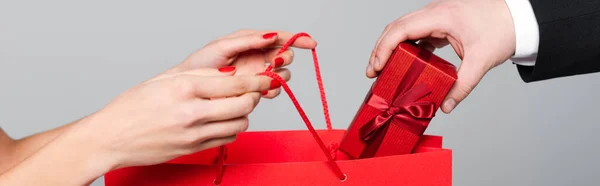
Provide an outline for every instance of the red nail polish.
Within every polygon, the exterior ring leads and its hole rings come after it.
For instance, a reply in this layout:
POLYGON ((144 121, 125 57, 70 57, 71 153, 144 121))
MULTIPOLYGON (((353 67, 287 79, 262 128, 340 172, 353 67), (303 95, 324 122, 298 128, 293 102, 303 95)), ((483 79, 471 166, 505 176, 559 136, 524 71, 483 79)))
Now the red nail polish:
POLYGON ((284 62, 283 58, 281 57, 277 57, 274 61, 275 68, 276 67, 280 67, 284 62))
POLYGON ((265 95, 268 94, 268 91, 264 90, 266 91, 261 91, 261 95, 265 95))
POLYGON ((270 84, 270 89, 272 89, 279 88, 281 85, 277 80, 273 79, 270 84))
POLYGON ((220 72, 230 72, 235 70, 237 68, 233 66, 225 66, 227 67, 222 67, 218 69, 220 72))
POLYGON ((264 39, 268 39, 272 38, 278 34, 276 32, 272 32, 270 33, 265 34, 262 36, 264 39))

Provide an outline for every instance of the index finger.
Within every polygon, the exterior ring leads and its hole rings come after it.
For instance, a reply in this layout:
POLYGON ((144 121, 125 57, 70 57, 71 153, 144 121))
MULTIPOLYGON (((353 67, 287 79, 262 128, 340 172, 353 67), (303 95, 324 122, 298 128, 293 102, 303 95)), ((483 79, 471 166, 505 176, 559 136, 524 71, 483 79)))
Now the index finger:
MULTIPOLYGON (((279 46, 283 45, 297 33, 292 33, 287 31, 279 30, 241 30, 226 36, 222 37, 223 38, 230 38, 259 33, 269 33, 274 32, 278 33, 278 38, 276 42, 271 45, 275 46, 279 46)), ((309 37, 300 37, 290 46, 293 47, 307 49, 311 49, 316 47, 317 43, 316 41, 309 37)))
MULTIPOLYGON (((292 47, 307 49, 312 49, 316 47, 317 46, 317 42, 310 37, 298 37, 291 46, 292 47)), ((279 33, 279 37, 276 42, 275 44, 278 45, 283 45, 289 41, 293 36, 297 34, 298 33, 292 33, 284 31, 273 31, 279 33)))
POLYGON ((376 46, 374 59, 373 66, 372 70, 377 71, 382 70, 390 56, 395 49, 399 43, 408 40, 416 40, 424 38, 429 36, 442 24, 438 23, 442 20, 436 19, 438 18, 435 14, 424 12, 422 12, 395 23, 390 27, 389 31, 382 35, 380 43, 376 46))
POLYGON ((227 76, 217 77, 215 76, 211 77, 187 76, 192 84, 194 93, 197 97, 206 98, 217 98, 239 96, 249 92, 259 92, 270 89, 272 78, 265 76, 227 76))

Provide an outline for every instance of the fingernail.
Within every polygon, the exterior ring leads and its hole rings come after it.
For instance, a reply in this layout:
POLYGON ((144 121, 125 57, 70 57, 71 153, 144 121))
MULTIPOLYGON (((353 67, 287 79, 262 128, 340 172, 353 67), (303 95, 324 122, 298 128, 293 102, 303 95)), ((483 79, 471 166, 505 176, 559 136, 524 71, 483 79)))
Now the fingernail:
POLYGON ((275 68, 276 67, 281 67, 279 66, 283 65, 284 61, 282 57, 277 57, 274 61, 275 68))
POLYGON ((444 103, 444 107, 446 108, 447 112, 448 113, 449 113, 454 109, 456 105, 456 101, 453 99, 447 99, 444 103))
POLYGON ((270 84, 270 89, 272 89, 279 88, 281 85, 277 80, 273 79, 270 84))
POLYGON ((380 67, 380 62, 378 58, 376 56, 374 62, 375 67, 380 68, 381 66, 380 67))
POLYGON ((368 66, 366 68, 367 72, 368 71, 372 69, 372 65, 370 64, 368 64, 368 66))
POLYGON ((270 33, 265 34, 262 36, 264 39, 268 39, 272 38, 278 34, 276 32, 272 32, 270 33))
POLYGON ((220 72, 231 72, 235 70, 237 68, 234 66, 225 66, 227 67, 222 67, 218 69, 220 72))
POLYGON ((264 90, 266 91, 261 91, 261 95, 265 95, 268 94, 268 91, 264 90))

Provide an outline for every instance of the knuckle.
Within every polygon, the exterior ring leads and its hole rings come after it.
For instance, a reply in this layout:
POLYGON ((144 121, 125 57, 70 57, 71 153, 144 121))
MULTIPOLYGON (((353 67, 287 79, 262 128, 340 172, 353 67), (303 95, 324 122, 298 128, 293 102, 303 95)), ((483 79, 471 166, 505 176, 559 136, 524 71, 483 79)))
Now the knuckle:
POLYGON ((247 29, 241 29, 237 30, 234 34, 245 34, 250 32, 253 30, 247 29))
POLYGON ((220 40, 214 41, 214 43, 212 44, 216 49, 220 51, 225 50, 229 47, 228 46, 226 40, 227 39, 222 39, 220 40))
POLYGON ((225 139, 225 144, 229 144, 235 142, 237 137, 237 135, 232 135, 234 136, 231 136, 225 139))
POLYGON ((198 136, 191 133, 187 133, 189 134, 181 135, 181 139, 180 144, 186 147, 194 146, 199 143, 202 142, 201 137, 198 136))
POLYGON ((377 47, 374 51, 375 56, 378 56, 376 55, 381 54, 389 50, 390 49, 385 48, 388 46, 383 46, 383 44, 386 44, 382 42, 382 46, 377 47))
POLYGON ((183 122, 185 122, 188 124, 199 123, 203 123, 207 120, 209 119, 209 113, 208 109, 203 109, 207 107, 202 104, 197 106, 192 106, 184 108, 181 111, 180 118, 182 118, 183 122))
POLYGON ((442 18, 447 18, 447 20, 454 20, 450 18, 453 17, 457 11, 462 11, 460 10, 462 6, 460 3, 460 2, 453 1, 449 1, 447 2, 443 2, 437 3, 429 9, 433 12, 435 12, 435 15, 437 15, 442 18))
POLYGON ((371 59, 376 55, 378 50, 376 49, 379 47, 375 47, 375 49, 374 47, 371 53, 371 59))
POLYGON ((396 23, 396 21, 392 21, 394 22, 390 23, 387 25, 386 26, 384 29, 385 30, 389 30, 393 28, 396 23))
POLYGON ((200 105, 196 107, 195 111, 193 113, 193 118, 195 123, 199 124, 203 124, 215 118, 214 114, 219 112, 220 111, 216 110, 217 107, 213 105, 212 106, 210 101, 203 101, 200 105))
POLYGON ((459 83, 457 87, 457 91, 459 92, 461 96, 460 99, 462 99, 471 93, 473 89, 474 88, 468 85, 463 83, 459 83))
POLYGON ((246 46, 243 46, 247 49, 259 48, 259 47, 261 43, 259 43, 263 40, 258 40, 255 36, 253 40, 246 41, 244 44, 246 46))
POLYGON ((236 141, 237 135, 230 135, 232 136, 222 137, 224 138, 219 138, 218 143, 216 145, 218 146, 230 144, 236 141))
POLYGON ((236 133, 236 134, 239 133, 243 132, 247 130, 249 126, 249 121, 245 116, 244 118, 240 120, 238 125, 238 129, 236 133))
POLYGON ((247 92, 249 88, 248 85, 243 79, 236 77, 237 78, 232 78, 230 83, 231 83, 232 86, 235 93, 240 94, 247 92))
POLYGON ((395 20, 392 27, 390 28, 389 32, 395 32, 404 31, 406 27, 407 23, 411 20, 403 19, 398 19, 400 20, 395 20))
POLYGON ((192 83, 190 79, 185 77, 186 76, 181 76, 174 78, 171 83, 173 84, 172 85, 171 89, 173 92, 174 90, 176 94, 186 94, 192 91, 192 83))
POLYGON ((248 97, 244 97, 246 98, 242 99, 242 102, 240 106, 242 113, 248 114, 252 112, 253 111, 255 106, 255 102, 252 98, 248 97))
POLYGON ((182 107, 184 108, 180 109, 179 113, 176 119, 180 120, 180 122, 182 122, 186 124, 193 122, 196 115, 196 114, 193 107, 190 108, 186 107, 182 107))

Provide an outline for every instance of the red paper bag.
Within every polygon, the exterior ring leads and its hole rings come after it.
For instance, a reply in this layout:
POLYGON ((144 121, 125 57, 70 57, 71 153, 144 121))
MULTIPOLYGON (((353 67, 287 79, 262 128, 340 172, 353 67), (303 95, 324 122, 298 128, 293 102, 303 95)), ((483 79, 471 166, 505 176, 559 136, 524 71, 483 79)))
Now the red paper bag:
MULTIPOLYGON (((437 136, 426 136, 421 139, 414 154, 352 160, 343 153, 336 152, 336 161, 342 171, 348 178, 342 182, 331 170, 319 146, 315 142, 309 131, 268 131, 266 132, 248 132, 240 134, 234 143, 227 145, 227 156, 222 173, 222 180, 220 185, 227 186, 233 185, 254 186, 293 186, 298 185, 315 186, 319 185, 328 186, 340 185, 373 186, 450 186, 452 179, 452 154, 451 150, 441 148, 442 144, 442 138, 437 136)), ((220 149, 216 148, 179 158, 166 163, 152 166, 134 167, 125 168, 113 171, 105 175, 105 186, 207 186, 212 185, 220 169, 215 164, 220 149)), ((334 144, 340 142, 346 130, 319 130, 318 134, 325 144, 334 144)))
POLYGON ((370 90, 348 129, 347 134, 340 145, 340 150, 355 158, 364 158, 406 154, 411 153, 444 99, 456 79, 456 69, 452 64, 435 55, 431 52, 411 42, 403 42, 398 45, 370 90))
MULTIPOLYGON (((420 139, 414 154, 361 159, 353 159, 338 150, 338 144, 345 134, 346 130, 336 130, 332 129, 328 113, 326 98, 322 83, 315 49, 312 49, 316 73, 328 130, 315 130, 288 86, 284 80, 268 68, 262 75, 266 75, 278 80, 290 98, 307 127, 309 131, 281 131, 245 132, 238 135, 236 141, 225 146, 219 147, 180 157, 165 163, 149 166, 128 167, 112 171, 105 175, 105 186, 130 186, 134 185, 157 186, 241 185, 247 186, 286 185, 358 185, 362 186, 383 185, 426 186, 451 186, 452 170, 452 150, 442 148, 442 138, 438 136, 426 136, 420 139)), ((305 32, 296 35, 280 49, 280 53, 284 51, 299 37, 308 36, 305 32)))

